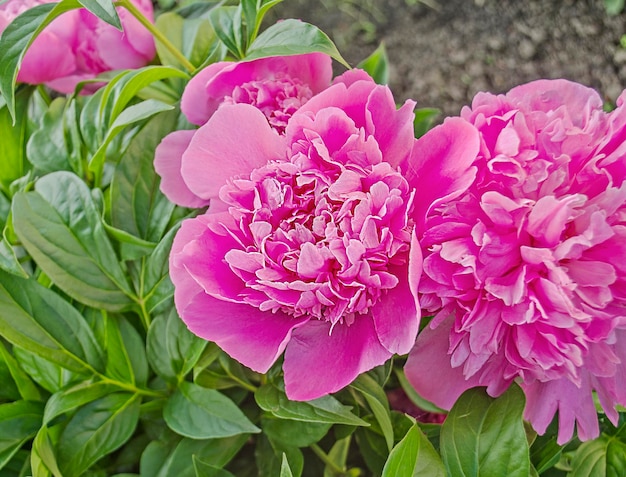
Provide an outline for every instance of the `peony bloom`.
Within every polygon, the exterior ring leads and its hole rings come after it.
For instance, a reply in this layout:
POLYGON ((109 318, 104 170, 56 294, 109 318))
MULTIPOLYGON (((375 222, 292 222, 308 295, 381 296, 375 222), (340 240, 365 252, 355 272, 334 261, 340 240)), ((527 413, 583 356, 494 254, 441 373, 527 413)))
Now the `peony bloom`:
POLYGON ((274 131, 263 112, 247 103, 222 105, 192 138, 183 158, 181 172, 189 190, 212 201, 206 214, 184 221, 175 239, 170 258, 170 274, 175 287, 175 303, 181 317, 193 332, 215 343, 240 362, 258 372, 267 372, 284 351, 285 391, 291 400, 309 400, 340 390, 361 373, 383 363, 395 353, 406 354, 414 344, 419 322, 419 308, 410 286, 419 275, 421 257, 410 254, 414 192, 402 172, 408 169, 414 143, 411 100, 397 110, 388 87, 376 85, 363 71, 351 71, 337 78, 333 85, 311 99, 290 117, 283 136, 274 131))
MULTIPOLYGON (((245 62, 219 62, 210 65, 198 73, 188 84, 182 96, 181 109, 189 121, 199 126, 205 124, 221 104, 248 104, 256 107, 263 113, 271 127, 279 133, 284 134, 287 122, 294 113, 314 95, 330 86, 332 75, 331 57, 320 52, 300 55, 272 57, 245 62)), ((208 204, 208 197, 200 196, 190 191, 181 174, 182 157, 196 131, 185 130, 173 132, 167 136, 156 151, 155 168, 162 178, 161 189, 172 201, 187 207, 201 207, 208 204)))
MULTIPOLYGON (((525 417, 542 434, 558 411, 560 444, 571 438, 575 423, 581 440, 597 437, 599 431, 592 391, 596 390, 600 403, 611 420, 617 422, 616 404, 626 403, 626 92, 619 98, 617 110, 605 114, 601 98, 590 88, 563 80, 540 80, 514 88, 507 95, 477 94, 471 108, 465 107, 460 115, 475 127, 481 145, 471 166, 457 177, 458 191, 443 198, 425 178, 416 180, 416 187, 435 198, 416 228, 424 258, 419 293, 422 308, 435 317, 420 335, 405 368, 408 379, 423 397, 448 410, 463 391, 474 386, 486 386, 489 394, 497 397, 515 380, 522 386, 527 398, 525 417)), ((426 162, 436 163, 445 142, 430 148, 426 162)), ((433 142, 426 134, 423 147, 433 142)))
MULTIPOLYGON (((124 31, 122 32, 107 24, 85 9, 72 10, 61 15, 45 28, 28 49, 19 70, 17 81, 34 84, 44 84, 57 91, 64 93, 71 93, 79 82, 93 78, 105 71, 120 69, 130 69, 145 66, 155 56, 155 46, 151 33, 136 20, 129 12, 122 8, 117 8, 124 31)), ((12 20, 28 9, 53 0, 9 0, 0 5, 0 33, 4 30, 12 20)), ((132 0, 147 18, 153 20, 153 8, 150 0, 132 0)))

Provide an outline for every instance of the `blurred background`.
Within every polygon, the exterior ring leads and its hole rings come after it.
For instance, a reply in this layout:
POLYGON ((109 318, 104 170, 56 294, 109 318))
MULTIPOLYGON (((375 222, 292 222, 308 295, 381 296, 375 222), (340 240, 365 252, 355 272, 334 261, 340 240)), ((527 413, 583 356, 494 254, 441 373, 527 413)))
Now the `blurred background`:
POLYGON ((380 42, 384 42, 390 62, 390 85, 398 102, 410 97, 418 101, 418 107, 437 107, 447 115, 455 115, 479 91, 504 92, 514 86, 534 79, 563 77, 596 88, 605 99, 609 108, 626 86, 626 14, 621 0, 309 0, 286 0, 268 13, 269 21, 290 17, 298 18, 317 25, 331 37, 350 64, 355 65, 376 49, 380 42))

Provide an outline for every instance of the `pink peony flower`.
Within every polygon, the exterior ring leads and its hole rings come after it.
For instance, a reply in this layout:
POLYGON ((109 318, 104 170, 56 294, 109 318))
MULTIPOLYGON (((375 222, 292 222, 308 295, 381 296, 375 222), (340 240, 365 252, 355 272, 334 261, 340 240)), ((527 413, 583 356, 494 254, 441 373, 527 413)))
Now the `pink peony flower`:
MULTIPOLYGON (((144 66, 155 56, 155 46, 151 33, 147 30, 125 9, 117 8, 124 31, 121 32, 96 17, 85 9, 72 10, 61 15, 42 31, 29 48, 20 67, 17 81, 34 84, 44 84, 57 91, 64 93, 71 93, 79 82, 93 78, 105 71, 120 69, 130 69, 144 66)), ((12 20, 28 9, 53 0, 9 0, 0 5, 0 33, 4 30, 12 20)), ((150 0, 132 0, 147 18, 153 20, 153 8, 150 0)))
POLYGON ((421 256, 410 252, 415 194, 403 173, 410 170, 414 143, 411 100, 397 110, 389 88, 375 84, 363 71, 351 71, 336 79, 333 85, 315 96, 291 116, 283 136, 272 129, 264 113, 247 104, 222 105, 193 136, 183 158, 181 171, 188 189, 212 202, 206 214, 185 221, 175 239, 170 258, 170 274, 175 287, 175 302, 180 315, 193 332, 215 343, 240 362, 258 372, 267 372, 284 351, 283 369, 287 395, 296 401, 313 399, 342 389, 361 373, 385 362, 395 353, 406 354, 413 346, 419 325, 419 311, 413 290, 420 273, 421 256))
MULTIPOLYGON (((572 437, 575 423, 581 440, 597 437, 599 430, 592 392, 596 391, 601 405, 614 424, 617 420, 616 404, 626 405, 626 153, 626 91, 618 101, 618 108, 611 113, 603 113, 601 98, 590 88, 563 80, 539 80, 514 88, 507 95, 477 94, 471 108, 465 107, 460 116, 475 126, 481 147, 471 167, 457 176, 458 190, 444 198, 426 178, 416 180, 416 187, 436 199, 416 227, 424 259, 419 292, 421 307, 435 317, 420 335, 405 368, 408 379, 423 397, 448 410, 463 391, 474 386, 486 386, 489 394, 497 397, 515 380, 522 386, 527 398, 525 416, 539 433, 544 432, 558 410, 560 444, 572 437)), ((434 144, 425 160, 436 164, 445 143, 434 144)), ((423 146, 433 143, 426 134, 423 146)))
MULTIPOLYGON (((188 84, 182 96, 181 109, 189 121, 199 126, 207 122, 221 104, 249 104, 259 109, 265 116, 271 127, 279 133, 284 134, 287 122, 292 115, 315 94, 330 86, 332 76, 331 57, 320 52, 301 55, 273 57, 245 62, 220 62, 210 65, 198 73, 188 84)), ((181 163, 195 131, 174 131, 167 136, 156 151, 155 168, 162 178, 161 189, 174 202, 187 207, 200 207, 208 205, 208 197, 200 196, 189 189, 181 174, 181 163)))

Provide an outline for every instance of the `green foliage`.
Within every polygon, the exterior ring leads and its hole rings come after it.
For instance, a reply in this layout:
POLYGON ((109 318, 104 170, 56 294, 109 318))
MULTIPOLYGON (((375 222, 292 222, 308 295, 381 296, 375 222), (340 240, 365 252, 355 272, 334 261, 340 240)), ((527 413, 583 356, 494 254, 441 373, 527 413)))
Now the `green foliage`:
MULTIPOLYGON (((322 51, 348 67, 331 39, 317 27, 291 18, 265 27, 266 13, 282 0, 201 1, 158 1, 168 11, 157 16, 154 29, 158 59, 145 68, 107 73, 97 80, 106 84, 91 95, 75 94, 51 97, 45 87, 16 86, 17 71, 28 47, 45 26, 65 12, 83 6, 111 25, 121 27, 117 12, 110 0, 64 0, 31 8, 9 25, 0 39, 0 343, 0 476, 67 477, 181 477, 278 476, 285 477, 427 476, 626 475, 626 432, 623 424, 584 444, 574 441, 566 447, 557 444, 554 426, 543 436, 527 436, 522 418, 525 398, 516 385, 495 400, 478 388, 464 392, 442 425, 420 423, 393 408, 387 392, 403 388, 410 402, 429 412, 444 412, 415 393, 402 372, 403 357, 361 375, 342 391, 307 402, 290 401, 285 394, 279 364, 264 375, 251 371, 187 329, 175 310, 173 286, 169 277, 169 251, 183 219, 201 213, 174 206, 162 193, 153 163, 156 147, 170 131, 193 128, 180 113, 181 95, 190 78, 205 66, 224 60, 245 60, 322 51)), ((383 44, 359 64, 381 85, 389 81, 389 63, 383 44)), ((441 113, 435 109, 417 109, 414 123, 416 138, 428 132, 441 113)), ((623 1, 605 1, 609 13, 623 10, 623 1)))

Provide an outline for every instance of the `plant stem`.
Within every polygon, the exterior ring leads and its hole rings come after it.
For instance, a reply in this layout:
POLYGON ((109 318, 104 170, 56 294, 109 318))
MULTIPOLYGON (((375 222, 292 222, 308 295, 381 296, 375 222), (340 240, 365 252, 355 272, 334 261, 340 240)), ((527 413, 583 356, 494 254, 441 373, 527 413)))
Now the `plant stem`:
POLYGON ((331 471, 334 474, 341 476, 345 474, 345 470, 337 465, 336 463, 332 461, 328 455, 319 445, 314 443, 309 446, 312 451, 318 456, 331 471))
POLYGON ((181 64, 189 73, 193 73, 197 69, 182 53, 176 46, 172 44, 166 36, 151 22, 147 19, 137 7, 128 0, 119 0, 115 2, 115 6, 120 6, 126 9, 147 29, 148 29, 155 39, 163 45, 181 64))

